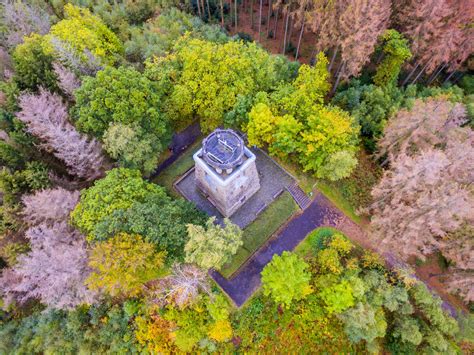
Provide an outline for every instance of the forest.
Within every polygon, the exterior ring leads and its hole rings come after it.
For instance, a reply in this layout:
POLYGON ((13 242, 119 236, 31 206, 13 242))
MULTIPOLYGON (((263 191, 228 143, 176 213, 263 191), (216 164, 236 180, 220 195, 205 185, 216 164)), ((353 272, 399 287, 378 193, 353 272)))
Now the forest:
POLYGON ((151 353, 286 353, 473 354, 474 341, 474 2, 465 0, 0 0, 0 354, 151 353), (242 134, 247 143, 290 174, 311 204, 323 195, 348 223, 335 226, 325 222, 307 234, 295 249, 275 253, 259 274, 259 286, 242 305, 238 305, 213 275, 231 280, 255 254, 306 212, 284 194, 267 207, 248 227, 242 228, 228 218, 219 223, 178 192, 174 185, 191 167, 193 149, 216 128, 230 128, 242 134), (198 124, 200 136, 175 150, 176 141, 198 124))

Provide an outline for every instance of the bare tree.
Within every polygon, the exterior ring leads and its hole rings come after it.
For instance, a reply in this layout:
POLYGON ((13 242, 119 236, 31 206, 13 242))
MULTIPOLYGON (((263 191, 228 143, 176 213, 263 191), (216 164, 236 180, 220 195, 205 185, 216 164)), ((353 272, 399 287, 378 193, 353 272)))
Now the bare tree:
POLYGON ((67 222, 69 218, 69 215, 79 201, 79 191, 69 191, 62 188, 56 188, 39 191, 31 195, 25 195, 22 197, 22 201, 25 206, 22 213, 25 221, 28 225, 32 226, 40 224, 46 224, 50 225, 62 221, 67 222))
POLYGON ((175 264, 173 266, 171 275, 153 282, 148 288, 148 297, 151 302, 161 305, 172 303, 182 308, 192 303, 198 296, 200 290, 210 294, 210 288, 207 275, 204 271, 193 265, 189 264, 175 264))
POLYGON ((32 94, 24 93, 19 98, 19 106, 21 110, 17 115, 18 119, 27 124, 27 131, 42 140, 42 148, 50 152, 66 164, 69 173, 78 177, 88 180, 92 180, 102 176, 107 163, 102 151, 100 143, 93 139, 89 141, 86 137, 79 134, 73 125, 69 122, 68 118, 67 109, 59 95, 50 93, 46 90, 41 88, 39 94, 32 94))
POLYGON ((474 241, 472 237, 474 218, 474 193, 472 186, 474 179, 474 131, 468 127, 461 127, 466 121, 466 111, 462 104, 453 104, 442 98, 432 98, 425 101, 417 100, 412 110, 403 110, 391 119, 386 128, 386 133, 379 143, 382 153, 388 156, 389 167, 378 184, 372 191, 374 201, 368 210, 372 215, 371 223, 372 235, 383 248, 396 253, 406 260, 413 255, 422 259, 434 252, 441 252, 453 265, 445 274, 447 285, 469 301, 472 294, 465 279, 471 278, 474 271, 474 241))
POLYGON ((50 40, 50 42, 55 51, 56 56, 60 62, 80 75, 93 76, 99 71, 103 69, 102 65, 99 58, 96 57, 87 49, 85 49, 81 56, 76 53, 78 52, 67 43, 54 36, 50 40))

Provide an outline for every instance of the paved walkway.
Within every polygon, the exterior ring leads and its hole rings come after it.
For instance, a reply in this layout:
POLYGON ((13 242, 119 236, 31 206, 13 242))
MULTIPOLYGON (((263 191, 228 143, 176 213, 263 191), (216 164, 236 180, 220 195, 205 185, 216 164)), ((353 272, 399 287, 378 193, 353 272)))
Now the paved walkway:
POLYGON ((260 274, 264 267, 272 258, 275 253, 279 255, 284 251, 292 251, 313 229, 323 226, 329 226, 337 228, 343 225, 340 221, 344 220, 344 226, 352 228, 359 227, 351 221, 320 193, 319 193, 307 208, 297 215, 275 236, 270 240, 250 258, 233 278, 229 280, 225 278, 216 271, 210 271, 211 276, 229 296, 239 308, 257 289, 261 285, 260 274))

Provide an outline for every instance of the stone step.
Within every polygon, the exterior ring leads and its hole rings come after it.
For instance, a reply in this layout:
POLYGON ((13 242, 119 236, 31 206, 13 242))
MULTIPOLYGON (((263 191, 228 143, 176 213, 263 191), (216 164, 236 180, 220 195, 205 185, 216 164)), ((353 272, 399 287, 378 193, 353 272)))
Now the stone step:
POLYGON ((304 210, 306 208, 310 205, 311 201, 311 200, 307 195, 299 186, 296 182, 286 187, 288 191, 291 195, 300 208, 304 210))

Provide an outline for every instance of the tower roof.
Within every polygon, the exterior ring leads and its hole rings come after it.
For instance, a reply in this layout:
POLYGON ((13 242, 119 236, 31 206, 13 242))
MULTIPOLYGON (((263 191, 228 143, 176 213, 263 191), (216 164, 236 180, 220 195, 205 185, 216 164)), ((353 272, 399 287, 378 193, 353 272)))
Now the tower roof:
POLYGON ((234 168, 242 163, 244 158, 244 143, 241 137, 234 131, 230 129, 217 129, 203 140, 202 155, 207 164, 217 169, 225 170, 234 168))

